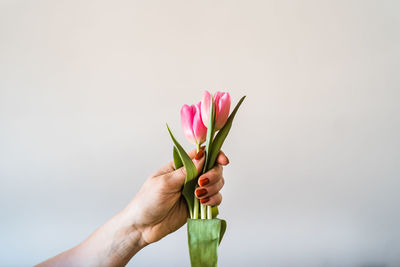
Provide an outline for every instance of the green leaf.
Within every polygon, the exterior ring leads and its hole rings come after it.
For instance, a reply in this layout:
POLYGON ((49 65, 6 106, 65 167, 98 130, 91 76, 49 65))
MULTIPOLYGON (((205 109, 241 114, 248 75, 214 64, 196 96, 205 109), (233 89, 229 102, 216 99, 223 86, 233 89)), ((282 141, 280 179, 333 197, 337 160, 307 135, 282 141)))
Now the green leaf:
POLYGON ((179 155, 179 153, 176 147, 177 146, 173 146, 173 155, 174 165, 175 169, 178 169, 182 167, 183 165, 182 161, 179 155))
POLYGON ((226 231, 227 225, 226 221, 221 219, 221 223, 220 236, 219 243, 221 243, 223 237, 226 231))
MULTIPOLYGON (((196 176, 197 178, 197 170, 193 162, 189 156, 182 147, 176 139, 169 128, 167 123, 167 128, 173 142, 176 148, 176 152, 179 156, 180 160, 185 168, 186 172, 186 177, 185 182, 182 193, 187 203, 187 204, 191 218, 193 217, 194 196, 194 192, 197 181, 196 176)), ((174 163, 175 161, 175 155, 174 157, 174 163)))
POLYGON ((197 177, 197 170, 193 162, 189 156, 185 151, 183 148, 176 139, 172 133, 167 123, 167 128, 172 140, 174 143, 181 160, 186 170, 187 176, 185 182, 186 183, 191 180, 197 177))
POLYGON ((218 219, 201 220, 197 220, 187 219, 187 226, 188 242, 191 265, 191 267, 216 267, 218 259, 218 246, 221 241, 226 229, 226 221, 218 219))
POLYGON ((213 139, 215 131, 214 126, 215 128, 215 114, 213 106, 214 106, 213 97, 213 95, 211 95, 210 98, 210 103, 209 120, 207 129, 206 144, 205 151, 206 159, 205 157, 205 162, 202 173, 208 172, 207 165, 209 161, 209 154, 211 150, 213 139))
POLYGON ((214 165, 219 152, 231 128, 233 120, 235 116, 237 111, 244 100, 246 96, 243 96, 237 104, 232 112, 228 118, 226 123, 225 124, 222 129, 220 129, 214 140, 212 144, 210 153, 209 154, 209 162, 208 160, 206 171, 210 170, 214 165))
POLYGON ((219 213, 218 207, 216 206, 212 206, 212 218, 215 219, 219 213))

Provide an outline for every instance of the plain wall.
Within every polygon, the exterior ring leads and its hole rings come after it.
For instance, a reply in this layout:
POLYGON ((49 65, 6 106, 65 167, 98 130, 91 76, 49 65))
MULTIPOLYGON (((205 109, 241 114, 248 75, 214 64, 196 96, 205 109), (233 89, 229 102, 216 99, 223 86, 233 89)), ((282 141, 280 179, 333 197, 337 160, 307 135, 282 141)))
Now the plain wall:
MULTIPOLYGON (((204 89, 229 91, 235 104, 243 94, 247 97, 235 120, 230 134, 223 148, 232 163, 223 171, 226 181, 219 216, 228 220, 228 230, 219 250, 219 266, 350 266, 400 266, 400 106, 400 1, 74 1, 25 1, 2 0, 0 7, 0 266, 32 265, 76 245, 130 201, 146 178, 172 158, 172 144, 165 126, 166 121, 187 150, 192 149, 181 133, 179 112, 181 105, 199 101, 204 89)), ((175 233, 139 252, 130 262, 130 266, 189 266, 185 226, 175 233)))

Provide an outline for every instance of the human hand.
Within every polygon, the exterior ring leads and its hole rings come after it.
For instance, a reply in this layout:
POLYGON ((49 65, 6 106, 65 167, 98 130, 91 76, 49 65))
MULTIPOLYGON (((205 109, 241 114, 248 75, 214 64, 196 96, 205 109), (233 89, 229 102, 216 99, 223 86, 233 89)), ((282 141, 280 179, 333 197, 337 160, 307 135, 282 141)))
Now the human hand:
MULTIPOLYGON (((186 176, 186 172, 184 167, 175 170, 173 162, 170 162, 150 177, 143 185, 139 192, 124 211, 129 214, 133 221, 133 225, 140 233, 145 244, 156 242, 168 234, 175 231, 185 224, 189 215, 187 206, 181 192, 186 176)), ((197 198, 205 205, 215 206, 220 204, 222 200, 220 192, 224 184, 223 171, 222 166, 228 165, 229 161, 225 154, 221 151, 218 156, 215 166, 206 173, 199 177, 199 186, 195 192, 197 198)), ((195 155, 195 151, 189 153, 199 174, 204 166, 204 149, 195 155)))
MULTIPOLYGON (((125 266, 132 257, 141 249, 148 244, 155 242, 184 225, 189 215, 186 203, 181 192, 186 176, 184 167, 175 170, 172 161, 158 171, 147 180, 133 200, 120 212, 99 228, 80 244, 41 263, 37 266, 125 266)), ((222 197, 219 192, 225 183, 222 174, 222 167, 230 162, 223 152, 219 152, 215 166, 211 170, 199 177, 199 187, 195 190, 196 195, 203 204, 215 206, 221 203, 222 197)), ((202 150, 195 157, 195 151, 189 153, 199 173, 204 165, 204 151, 202 150)))

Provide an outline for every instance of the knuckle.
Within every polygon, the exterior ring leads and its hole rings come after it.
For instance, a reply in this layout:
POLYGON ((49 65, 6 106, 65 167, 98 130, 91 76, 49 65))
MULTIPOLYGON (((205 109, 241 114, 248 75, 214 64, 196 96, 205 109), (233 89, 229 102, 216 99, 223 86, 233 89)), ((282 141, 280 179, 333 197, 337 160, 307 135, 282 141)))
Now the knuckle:
POLYGON ((217 177, 221 175, 222 175, 222 166, 218 164, 209 171, 209 174, 214 176, 217 177))
POLYGON ((219 194, 218 193, 216 201, 217 205, 221 204, 222 200, 222 196, 223 195, 219 194))
POLYGON ((179 174, 186 177, 186 171, 184 167, 182 167, 178 169, 179 174))
POLYGON ((223 173, 223 169, 222 165, 218 165, 218 172, 221 176, 223 173))
POLYGON ((223 169, 221 164, 216 164, 216 166, 214 167, 216 171, 221 172, 222 172, 223 169))
POLYGON ((168 186, 168 182, 169 178, 168 175, 162 175, 158 177, 156 178, 158 178, 156 182, 156 188, 166 188, 168 186))
POLYGON ((221 178, 218 182, 213 185, 213 192, 217 193, 223 188, 224 184, 223 178, 222 180, 221 178))

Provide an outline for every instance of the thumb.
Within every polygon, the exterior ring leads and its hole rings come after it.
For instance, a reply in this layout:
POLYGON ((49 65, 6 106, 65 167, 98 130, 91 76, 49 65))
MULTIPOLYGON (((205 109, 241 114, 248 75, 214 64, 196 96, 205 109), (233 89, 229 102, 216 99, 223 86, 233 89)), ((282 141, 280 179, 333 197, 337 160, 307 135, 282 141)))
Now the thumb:
MULTIPOLYGON (((178 190, 181 190, 186 178, 186 170, 184 166, 182 166, 182 167, 173 171, 168 174, 168 183, 172 186, 178 190)), ((204 148, 203 148, 197 153, 195 153, 195 150, 190 153, 189 154, 197 170, 197 174, 200 174, 203 168, 203 167, 205 160, 204 152, 204 148)))

